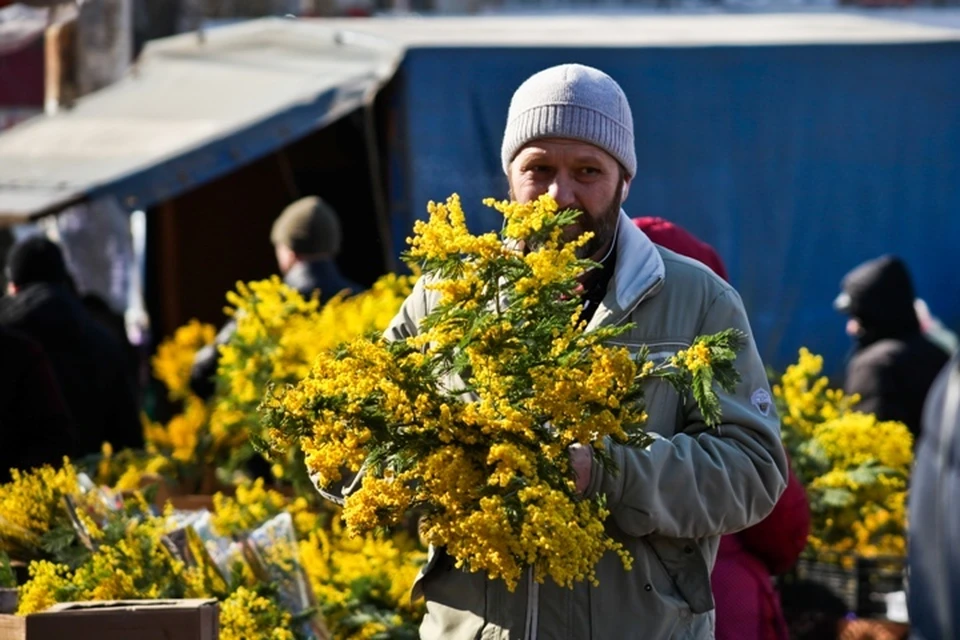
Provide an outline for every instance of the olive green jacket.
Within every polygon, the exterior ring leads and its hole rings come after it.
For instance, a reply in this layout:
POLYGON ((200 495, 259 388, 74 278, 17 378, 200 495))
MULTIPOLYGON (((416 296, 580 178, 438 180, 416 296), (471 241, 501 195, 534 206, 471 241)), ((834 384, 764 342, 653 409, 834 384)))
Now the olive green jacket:
MULTIPOLYGON (((668 384, 656 380, 646 387, 648 430, 657 435, 653 443, 643 449, 611 444, 609 450, 620 473, 607 476, 596 463, 587 494, 605 494, 611 514, 607 529, 634 556, 633 568, 627 572, 616 555, 608 552, 597 568, 599 587, 582 583, 569 590, 549 581, 540 585, 527 578, 510 594, 503 582, 457 569, 443 549, 433 549, 414 586, 414 597, 425 596, 427 612, 420 631, 424 640, 579 640, 713 638, 714 622, 710 575, 721 535, 745 528, 767 516, 785 487, 787 464, 779 436, 779 422, 742 302, 736 291, 703 265, 655 245, 621 211, 616 250, 616 267, 606 294, 589 327, 632 322, 634 327, 614 341, 634 349, 647 344, 652 360, 666 359, 701 335, 737 327, 749 337, 735 364, 743 379, 733 394, 721 392, 722 424, 708 429, 692 401, 687 407, 668 384)), ((435 306, 438 295, 420 284, 416 286, 385 334, 393 340, 417 334, 418 322, 435 306)))

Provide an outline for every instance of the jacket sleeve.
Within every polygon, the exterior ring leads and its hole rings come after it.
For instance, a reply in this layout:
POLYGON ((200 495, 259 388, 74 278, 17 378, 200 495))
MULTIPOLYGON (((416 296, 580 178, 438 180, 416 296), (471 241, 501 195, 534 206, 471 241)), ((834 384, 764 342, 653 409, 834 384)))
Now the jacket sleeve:
POLYGON ((406 299, 398 312, 385 331, 383 336, 389 341, 398 341, 418 335, 420 323, 427 313, 430 303, 428 297, 432 294, 426 289, 427 277, 420 277, 416 282, 411 293, 406 299))
POLYGON ((601 492, 606 495, 611 514, 618 526, 628 535, 641 536, 656 533, 670 537, 693 538, 725 534, 743 529, 761 520, 771 511, 786 485, 787 469, 786 456, 780 440, 779 425, 766 378, 739 295, 731 289, 726 289, 715 299, 706 312, 699 334, 711 334, 730 328, 740 329, 748 338, 735 363, 742 379, 732 394, 718 389, 722 410, 721 424, 714 428, 708 428, 692 400, 677 419, 681 421, 670 438, 656 436, 650 446, 639 448, 610 443, 609 452, 619 472, 606 473, 595 463, 586 495, 601 492))
POLYGON ((793 567, 806 545, 810 527, 810 511, 805 489, 796 474, 790 469, 787 487, 768 517, 737 534, 746 548, 764 562, 771 574, 778 575, 785 573, 793 567))

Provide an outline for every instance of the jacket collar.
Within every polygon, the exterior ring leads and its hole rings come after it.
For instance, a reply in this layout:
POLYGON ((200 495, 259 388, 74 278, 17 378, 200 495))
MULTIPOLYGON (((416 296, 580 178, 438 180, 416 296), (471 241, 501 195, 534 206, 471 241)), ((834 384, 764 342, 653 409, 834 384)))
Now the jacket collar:
POLYGON ((617 238, 617 260, 612 280, 606 294, 589 324, 588 329, 604 324, 618 323, 638 305, 644 298, 655 294, 662 285, 665 275, 665 266, 662 258, 654 243, 633 223, 622 209, 619 218, 619 230, 617 238))
POLYGON ((298 262, 289 270, 284 278, 285 283, 306 298, 310 297, 315 291, 319 291, 321 304, 325 302, 346 289, 348 294, 357 293, 357 286, 343 276, 332 258, 307 262, 298 262))

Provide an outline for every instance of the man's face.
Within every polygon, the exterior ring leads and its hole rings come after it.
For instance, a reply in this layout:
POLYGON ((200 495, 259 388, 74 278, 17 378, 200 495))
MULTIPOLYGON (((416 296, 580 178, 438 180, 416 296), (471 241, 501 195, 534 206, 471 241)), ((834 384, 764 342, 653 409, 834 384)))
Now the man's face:
POLYGON ((848 318, 845 329, 848 336, 852 338, 857 338, 861 336, 863 332, 863 328, 858 319, 852 317, 848 318))
POLYGON ((575 209, 583 212, 566 231, 563 238, 568 241, 575 239, 585 232, 592 231, 595 236, 577 252, 583 258, 600 259, 608 249, 615 233, 622 199, 630 179, 625 177, 618 162, 606 152, 588 143, 562 139, 544 139, 532 142, 521 150, 510 165, 508 175, 511 197, 521 203, 531 202, 546 192, 556 200, 560 209, 575 209))
POLYGON ((279 269, 283 275, 287 274, 297 261, 297 257, 293 250, 286 246, 281 244, 275 244, 275 253, 279 269))

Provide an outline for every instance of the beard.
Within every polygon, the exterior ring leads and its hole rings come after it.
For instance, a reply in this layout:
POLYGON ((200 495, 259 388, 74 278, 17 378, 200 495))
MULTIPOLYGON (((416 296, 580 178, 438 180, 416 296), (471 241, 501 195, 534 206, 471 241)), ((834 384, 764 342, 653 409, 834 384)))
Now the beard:
POLYGON ((599 260, 616 234, 621 206, 623 183, 620 182, 614 195, 606 206, 599 212, 588 211, 581 207, 581 213, 573 224, 567 227, 564 232, 563 238, 566 243, 574 241, 586 232, 592 232, 593 236, 582 246, 576 249, 577 258, 599 260))
MULTIPOLYGON (((574 223, 565 228, 562 240, 566 243, 573 242, 586 232, 593 232, 593 237, 585 244, 576 250, 577 257, 581 259, 599 259, 615 236, 619 219, 624 181, 620 180, 614 194, 608 203, 599 211, 590 211, 577 203, 570 205, 561 205, 561 209, 572 209, 580 211, 580 215, 576 219, 574 223)), ((516 200, 512 187, 509 192, 510 200, 516 200)))

